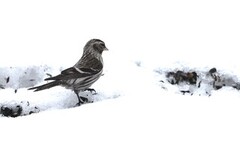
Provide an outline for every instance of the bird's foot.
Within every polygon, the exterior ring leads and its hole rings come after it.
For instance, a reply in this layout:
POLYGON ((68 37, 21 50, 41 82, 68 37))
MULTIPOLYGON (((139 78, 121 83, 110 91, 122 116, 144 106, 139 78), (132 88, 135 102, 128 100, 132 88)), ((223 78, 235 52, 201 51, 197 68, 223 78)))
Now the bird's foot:
POLYGON ((76 106, 79 106, 83 104, 89 103, 93 103, 94 102, 85 97, 80 96, 79 99, 80 97, 78 104, 77 102, 76 106))
POLYGON ((97 94, 95 89, 89 88, 88 88, 83 91, 88 91, 92 93, 93 95, 97 94))

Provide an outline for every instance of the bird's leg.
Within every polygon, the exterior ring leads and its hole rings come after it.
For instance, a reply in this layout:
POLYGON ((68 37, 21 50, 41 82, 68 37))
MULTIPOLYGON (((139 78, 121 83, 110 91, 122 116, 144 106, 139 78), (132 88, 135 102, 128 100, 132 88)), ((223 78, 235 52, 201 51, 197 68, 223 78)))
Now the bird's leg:
POLYGON ((78 104, 77 102, 76 106, 81 106, 79 105, 83 104, 83 102, 80 97, 78 93, 75 92, 77 96, 78 100, 78 104))
POLYGON ((91 88, 88 88, 83 91, 89 91, 94 94, 96 94, 96 90, 91 88))

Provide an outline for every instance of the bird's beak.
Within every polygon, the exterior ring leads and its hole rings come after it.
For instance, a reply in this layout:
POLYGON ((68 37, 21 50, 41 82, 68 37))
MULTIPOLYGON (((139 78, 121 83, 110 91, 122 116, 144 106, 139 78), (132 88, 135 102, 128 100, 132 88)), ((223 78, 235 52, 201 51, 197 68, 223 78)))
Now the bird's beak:
POLYGON ((107 49, 105 46, 104 51, 108 51, 108 47, 107 49))

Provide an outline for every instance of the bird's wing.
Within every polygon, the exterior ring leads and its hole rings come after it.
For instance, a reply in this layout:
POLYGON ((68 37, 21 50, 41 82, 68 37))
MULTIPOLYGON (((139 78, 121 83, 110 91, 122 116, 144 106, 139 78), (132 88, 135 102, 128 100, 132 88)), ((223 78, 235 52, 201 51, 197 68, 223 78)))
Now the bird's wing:
POLYGON ((59 75, 52 77, 44 79, 47 80, 66 80, 80 78, 88 76, 91 76, 100 72, 102 70, 98 70, 90 68, 84 68, 70 67, 70 68, 63 70, 60 75, 59 75))

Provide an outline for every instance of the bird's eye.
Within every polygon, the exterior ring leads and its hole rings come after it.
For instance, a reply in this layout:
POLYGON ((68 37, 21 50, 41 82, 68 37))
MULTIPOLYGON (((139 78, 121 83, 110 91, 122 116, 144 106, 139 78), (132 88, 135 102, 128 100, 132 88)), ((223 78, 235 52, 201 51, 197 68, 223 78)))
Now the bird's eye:
POLYGON ((103 43, 101 43, 100 46, 105 47, 105 44, 103 43))

